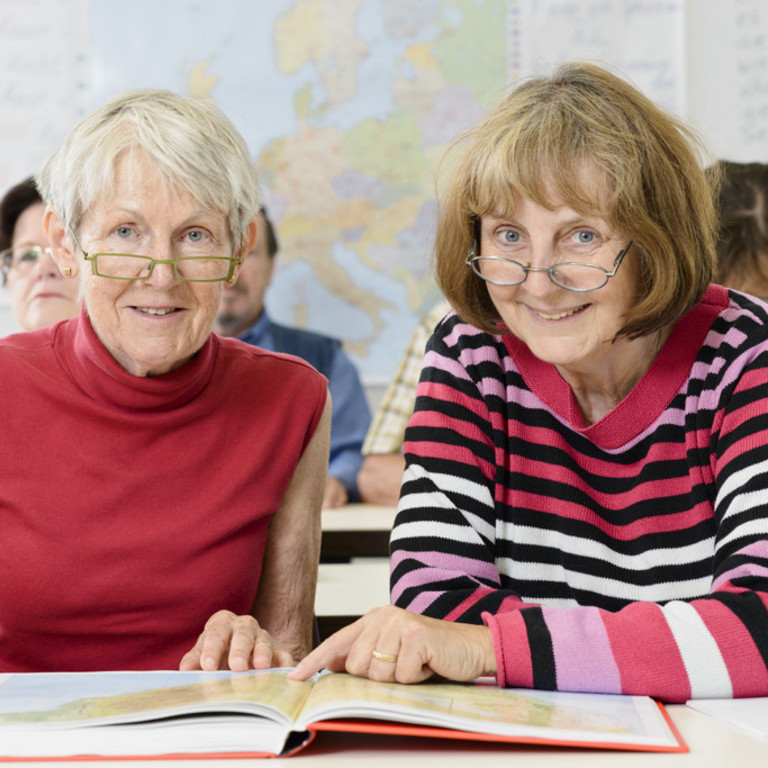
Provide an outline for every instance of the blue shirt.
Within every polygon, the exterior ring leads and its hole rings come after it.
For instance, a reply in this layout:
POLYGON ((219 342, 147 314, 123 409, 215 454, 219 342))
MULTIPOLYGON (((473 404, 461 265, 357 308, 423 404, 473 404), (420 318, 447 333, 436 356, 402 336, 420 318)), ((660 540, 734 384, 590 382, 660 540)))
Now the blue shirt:
POLYGON ((362 446, 371 420, 371 416, 364 390, 355 366, 343 350, 339 341, 327 336, 309 331, 281 326, 272 322, 264 310, 252 327, 237 337, 243 341, 266 350, 298 355, 316 367, 328 380, 329 391, 332 399, 332 417, 330 443, 329 474, 336 478, 344 485, 352 501, 360 500, 357 489, 357 474, 363 461, 362 446))

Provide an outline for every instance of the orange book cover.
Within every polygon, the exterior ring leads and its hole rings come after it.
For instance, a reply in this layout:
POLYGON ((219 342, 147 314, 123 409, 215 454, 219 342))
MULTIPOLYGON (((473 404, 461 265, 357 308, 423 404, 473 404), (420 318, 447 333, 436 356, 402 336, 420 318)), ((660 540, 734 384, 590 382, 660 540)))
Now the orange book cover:
POLYGON ((11 760, 263 757, 292 755, 306 747, 319 731, 352 732, 605 749, 683 752, 688 750, 663 707, 650 698, 498 688, 486 679, 472 683, 430 682, 414 685, 376 682, 343 674, 321 674, 307 682, 288 681, 286 668, 246 672, 116 672, 16 674, 0 676, 0 759, 11 760))

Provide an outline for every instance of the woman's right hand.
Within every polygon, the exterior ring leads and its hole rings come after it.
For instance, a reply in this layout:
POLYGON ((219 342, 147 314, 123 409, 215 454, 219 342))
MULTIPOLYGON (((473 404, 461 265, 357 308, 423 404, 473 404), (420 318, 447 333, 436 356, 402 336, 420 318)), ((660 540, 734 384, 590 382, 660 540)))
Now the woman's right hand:
POLYGON ((484 675, 495 675, 496 661, 490 629, 482 625, 458 624, 423 616, 392 606, 383 606, 372 610, 355 622, 335 633, 304 658, 288 675, 289 679, 306 680, 323 668, 336 672, 345 672, 374 680, 404 683, 417 683, 435 675, 458 681, 468 681, 484 675))

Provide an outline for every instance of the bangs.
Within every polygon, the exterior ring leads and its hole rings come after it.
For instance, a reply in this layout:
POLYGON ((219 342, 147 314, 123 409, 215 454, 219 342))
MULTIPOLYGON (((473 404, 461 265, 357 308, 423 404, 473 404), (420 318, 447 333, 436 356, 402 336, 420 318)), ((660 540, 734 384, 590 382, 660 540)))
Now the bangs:
POLYGON ((528 199, 546 208, 552 209, 564 205, 583 215, 613 218, 617 190, 614 175, 607 170, 611 164, 599 165, 600 149, 592 146, 582 121, 548 103, 524 119, 517 119, 513 125, 501 126, 495 136, 489 135, 495 127, 490 125, 476 135, 468 156, 482 159, 469 172, 468 214, 473 217, 502 213, 511 214, 515 209, 515 195, 528 199), (491 147, 484 152, 478 151, 482 146, 491 147))

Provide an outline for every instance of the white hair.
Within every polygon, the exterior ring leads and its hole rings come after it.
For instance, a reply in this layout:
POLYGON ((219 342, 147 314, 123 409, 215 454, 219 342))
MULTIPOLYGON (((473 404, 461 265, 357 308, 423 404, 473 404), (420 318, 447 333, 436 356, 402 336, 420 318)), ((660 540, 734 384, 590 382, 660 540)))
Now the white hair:
POLYGON ((83 216, 97 199, 114 191, 117 160, 130 150, 138 150, 153 160, 161 174, 170 185, 188 193, 208 210, 219 212, 225 217, 234 249, 239 251, 246 243, 247 227, 260 208, 260 193, 255 167, 243 138, 228 118, 211 102, 186 97, 167 90, 155 89, 139 89, 121 93, 81 120, 45 162, 35 180, 44 201, 56 210, 73 231, 78 232, 83 216))

